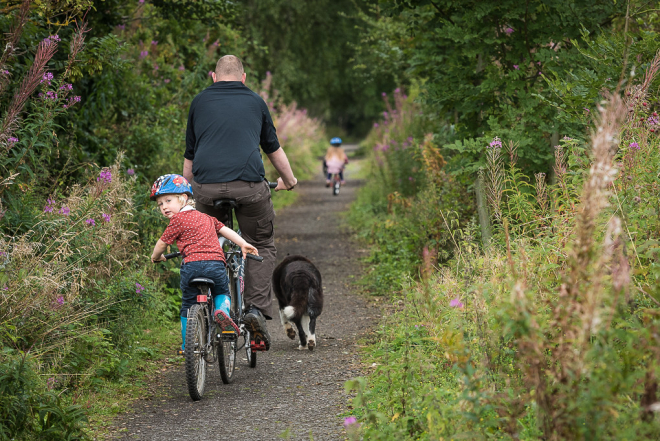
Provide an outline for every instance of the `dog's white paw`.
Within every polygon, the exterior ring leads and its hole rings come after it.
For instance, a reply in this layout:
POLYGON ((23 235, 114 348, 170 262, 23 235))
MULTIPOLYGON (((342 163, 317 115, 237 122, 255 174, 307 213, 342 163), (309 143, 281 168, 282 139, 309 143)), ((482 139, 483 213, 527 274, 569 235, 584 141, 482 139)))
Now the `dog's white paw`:
POLYGON ((306 346, 299 345, 297 349, 299 350, 303 350, 307 348, 306 346))

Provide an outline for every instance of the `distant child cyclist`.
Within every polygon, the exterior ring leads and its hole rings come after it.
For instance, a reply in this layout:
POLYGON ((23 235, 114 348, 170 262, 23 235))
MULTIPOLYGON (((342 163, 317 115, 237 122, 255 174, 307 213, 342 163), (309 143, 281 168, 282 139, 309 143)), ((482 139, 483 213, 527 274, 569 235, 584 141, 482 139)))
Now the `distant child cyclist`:
POLYGON ((330 140, 331 147, 328 148, 324 160, 324 169, 326 172, 326 187, 330 187, 333 174, 339 174, 342 186, 345 182, 343 174, 344 167, 349 162, 346 154, 341 146, 342 142, 341 138, 335 137, 330 140))
POLYGON ((166 260, 163 254, 168 246, 176 242, 183 259, 180 270, 182 298, 180 314, 183 343, 180 355, 185 348, 185 339, 188 309, 196 303, 198 290, 189 283, 193 278, 202 277, 212 279, 215 283, 211 291, 214 303, 214 318, 222 330, 233 330, 239 334, 239 329, 230 316, 229 280, 225 268, 224 253, 218 241, 219 234, 241 247, 244 259, 247 253, 258 255, 257 249, 248 243, 235 232, 214 218, 193 209, 192 188, 188 181, 182 176, 175 174, 168 174, 158 178, 152 186, 150 199, 156 201, 161 213, 171 221, 155 245, 151 258, 153 263, 166 260))

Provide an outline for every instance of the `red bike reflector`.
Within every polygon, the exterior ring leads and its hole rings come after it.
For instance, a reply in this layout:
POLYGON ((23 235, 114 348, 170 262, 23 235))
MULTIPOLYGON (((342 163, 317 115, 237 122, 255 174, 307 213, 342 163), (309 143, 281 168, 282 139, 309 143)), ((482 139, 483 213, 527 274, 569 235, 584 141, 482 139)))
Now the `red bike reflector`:
POLYGON ((207 301, 207 295, 198 295, 197 298, 197 302, 200 303, 206 303, 207 301))

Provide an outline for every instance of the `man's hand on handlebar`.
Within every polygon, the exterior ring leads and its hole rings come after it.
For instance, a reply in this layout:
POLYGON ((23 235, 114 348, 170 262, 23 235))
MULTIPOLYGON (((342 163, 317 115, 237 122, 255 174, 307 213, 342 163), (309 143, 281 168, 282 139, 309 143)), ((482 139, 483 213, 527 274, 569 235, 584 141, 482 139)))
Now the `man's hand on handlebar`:
POLYGON ((157 257, 153 255, 151 257, 151 261, 154 263, 165 261, 167 260, 163 254, 161 252, 160 256, 157 256, 157 257))
POLYGON ((286 190, 288 191, 292 190, 297 184, 297 180, 294 176, 293 180, 294 180, 293 184, 288 186, 286 185, 281 177, 279 177, 277 181, 278 186, 273 189, 276 191, 286 190))

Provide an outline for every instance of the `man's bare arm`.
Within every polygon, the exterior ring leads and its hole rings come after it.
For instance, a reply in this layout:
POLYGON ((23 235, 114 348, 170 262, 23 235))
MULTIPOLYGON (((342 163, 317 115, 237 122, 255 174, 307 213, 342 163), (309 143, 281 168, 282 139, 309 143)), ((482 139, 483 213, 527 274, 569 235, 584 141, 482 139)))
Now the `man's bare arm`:
POLYGON ((278 185, 275 189, 275 191, 288 190, 297 184, 297 180, 294 175, 287 157, 282 147, 272 153, 267 155, 270 161, 281 177, 278 180, 278 185))
POLYGON ((184 159, 183 167, 183 171, 182 173, 184 178, 185 178, 191 183, 193 179, 192 166, 193 168, 193 161, 188 159, 184 159))

